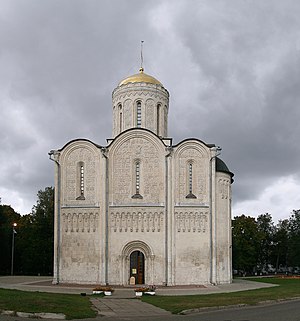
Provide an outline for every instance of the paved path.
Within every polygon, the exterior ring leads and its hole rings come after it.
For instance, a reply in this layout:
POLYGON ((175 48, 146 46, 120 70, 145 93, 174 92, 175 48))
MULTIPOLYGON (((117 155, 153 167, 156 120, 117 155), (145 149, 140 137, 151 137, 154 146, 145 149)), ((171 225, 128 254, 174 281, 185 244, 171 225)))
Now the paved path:
POLYGON ((138 299, 118 299, 108 298, 110 299, 104 298, 92 298, 91 300, 94 305, 99 312, 100 315, 105 316, 109 316, 114 317, 120 316, 123 318, 129 318, 129 317, 133 318, 142 317, 146 315, 149 316, 162 316, 166 315, 167 316, 171 315, 171 313, 159 308, 141 301, 138 299))
MULTIPOLYGON (((2 276, 0 279, 0 288, 17 289, 27 291, 38 291, 45 292, 79 294, 81 293, 92 294, 93 285, 66 285, 68 284, 56 285, 52 285, 52 277, 32 276, 2 276)), ((186 286, 164 287, 160 287, 155 291, 159 295, 192 295, 201 294, 224 293, 248 290, 268 287, 272 287, 275 285, 270 284, 239 279, 235 279, 232 284, 196 286, 186 286)), ((132 291, 133 288, 115 287, 116 291, 113 295, 117 293, 132 291)))

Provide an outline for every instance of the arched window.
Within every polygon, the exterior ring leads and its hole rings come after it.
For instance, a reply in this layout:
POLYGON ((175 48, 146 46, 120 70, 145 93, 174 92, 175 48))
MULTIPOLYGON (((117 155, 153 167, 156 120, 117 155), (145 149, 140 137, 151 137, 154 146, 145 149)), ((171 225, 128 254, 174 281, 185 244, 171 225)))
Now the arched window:
POLYGON ((188 167, 189 173, 188 172, 189 178, 189 193, 192 193, 192 185, 193 181, 192 183, 193 175, 193 170, 192 165, 193 167, 192 163, 189 163, 188 165, 189 169, 188 167))
POLYGON ((160 131, 160 112, 161 106, 159 103, 157 106, 157 119, 156 124, 157 122, 157 127, 156 132, 159 137, 160 131))
POLYGON ((141 117, 142 119, 141 115, 142 117, 141 112, 142 114, 141 107, 141 101, 138 101, 136 107, 137 107, 136 110, 136 125, 137 127, 141 127, 141 117))
POLYGON ((187 175, 188 191, 188 196, 187 194, 186 198, 196 198, 196 197, 193 193, 193 162, 191 161, 188 162, 187 175))
POLYGON ((77 173, 78 181, 78 192, 79 196, 75 199, 80 200, 85 200, 84 192, 85 190, 84 179, 85 171, 84 164, 83 162, 79 162, 78 165, 78 171, 77 169, 78 175, 77 173))
POLYGON ((140 185, 141 169, 141 165, 140 160, 136 160, 134 164, 134 176, 135 174, 134 180, 135 184, 134 189, 135 187, 135 194, 131 197, 134 198, 143 198, 140 193, 140 185))
POLYGON ((138 160, 136 163, 136 174, 135 172, 136 176, 136 194, 140 194, 140 163, 138 160))

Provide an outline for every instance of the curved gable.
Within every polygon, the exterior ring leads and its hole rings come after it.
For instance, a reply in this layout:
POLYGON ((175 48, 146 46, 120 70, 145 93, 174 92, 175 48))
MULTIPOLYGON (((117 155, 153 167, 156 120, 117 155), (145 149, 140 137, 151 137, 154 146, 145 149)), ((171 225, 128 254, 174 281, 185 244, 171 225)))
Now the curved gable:
POLYGON ((209 201, 209 188, 208 184, 209 180, 210 152, 210 148, 200 140, 194 139, 188 139, 180 143, 174 148, 175 176, 175 198, 177 204, 196 204, 203 203, 207 204, 209 201))
POLYGON ((150 131, 143 129, 133 129, 122 133, 109 145, 108 149, 110 184, 110 194, 112 198, 111 202, 114 204, 142 204, 146 203, 157 204, 164 202, 165 166, 166 145, 154 134, 150 131))
POLYGON ((63 206, 72 206, 76 205, 79 206, 96 204, 96 197, 98 193, 100 162, 100 148, 88 140, 75 140, 65 145, 63 149, 61 150, 60 159, 62 178, 62 202, 63 206))
POLYGON ((97 148, 101 148, 101 146, 87 139, 81 138, 77 138, 79 139, 75 139, 68 142, 60 149, 59 148, 60 153, 62 151, 70 145, 73 145, 77 143, 85 143, 83 142, 90 143, 92 145, 93 145, 97 148))
POLYGON ((130 140, 133 139, 143 139, 147 141, 155 146, 156 150, 164 151, 166 146, 160 138, 150 130, 142 128, 135 128, 133 129, 129 129, 119 134, 107 147, 109 150, 109 154, 112 156, 125 142, 130 140))
POLYGON ((215 146, 213 145, 208 145, 203 142, 200 140, 193 138, 189 138, 191 139, 186 139, 182 141, 176 145, 174 145, 174 150, 175 150, 174 154, 178 157, 184 153, 185 153, 186 150, 194 150, 196 151, 205 158, 210 156, 210 148, 215 146))

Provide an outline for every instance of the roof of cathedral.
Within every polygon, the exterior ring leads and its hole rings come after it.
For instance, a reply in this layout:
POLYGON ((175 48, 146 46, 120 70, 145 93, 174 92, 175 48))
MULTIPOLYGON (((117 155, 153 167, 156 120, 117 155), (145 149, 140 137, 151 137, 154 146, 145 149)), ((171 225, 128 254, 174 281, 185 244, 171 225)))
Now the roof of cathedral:
POLYGON ((138 83, 142 82, 154 84, 158 85, 163 86, 161 82, 160 82, 155 78, 145 73, 144 74, 144 69, 141 67, 139 71, 139 73, 135 74, 124 79, 117 85, 120 86, 130 83, 138 83))

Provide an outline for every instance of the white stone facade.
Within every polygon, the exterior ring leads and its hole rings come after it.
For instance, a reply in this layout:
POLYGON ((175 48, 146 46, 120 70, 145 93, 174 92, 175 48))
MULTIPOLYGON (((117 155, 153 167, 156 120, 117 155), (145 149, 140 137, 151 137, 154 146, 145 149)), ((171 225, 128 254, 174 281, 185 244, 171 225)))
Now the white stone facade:
POLYGON ((131 276, 138 284, 174 285, 230 283, 232 279, 231 256, 231 184, 233 175, 217 156, 217 146, 194 139, 187 139, 176 145, 172 145, 172 139, 167 138, 169 95, 166 89, 155 79, 150 76, 145 80, 137 75, 126 83, 122 83, 113 91, 113 138, 108 141, 108 146, 100 146, 87 140, 80 139, 69 142, 62 149, 50 152, 50 158, 56 162, 55 197, 55 216, 54 283, 108 284, 115 285, 128 285, 131 276))

